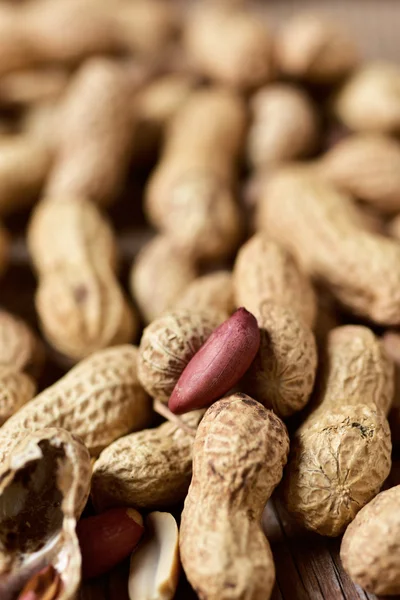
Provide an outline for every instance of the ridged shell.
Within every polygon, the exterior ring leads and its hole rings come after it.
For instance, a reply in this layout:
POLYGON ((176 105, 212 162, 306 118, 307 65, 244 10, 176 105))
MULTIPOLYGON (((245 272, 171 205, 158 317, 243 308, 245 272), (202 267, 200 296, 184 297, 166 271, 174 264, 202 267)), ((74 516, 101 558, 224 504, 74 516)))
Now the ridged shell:
POLYGON ((316 301, 313 289, 307 277, 301 270, 292 256, 281 246, 264 234, 256 234, 242 246, 237 256, 234 268, 233 277, 236 306, 244 306, 258 318, 259 305, 266 300, 270 300, 280 305, 288 306, 302 317, 308 325, 312 326, 315 320, 316 308, 316 301))
POLYGON ((360 213, 349 197, 339 192, 311 170, 298 168, 282 169, 271 177, 261 193, 258 218, 260 228, 278 240, 286 249, 292 253, 310 275, 322 281, 339 301, 353 312, 380 324, 388 325, 400 323, 400 245, 389 238, 373 233, 367 229, 360 213))
POLYGON ((285 426, 278 417, 245 394, 236 394, 214 403, 208 410, 198 428, 193 451, 193 477, 182 515, 180 535, 180 547, 182 563, 189 581, 199 596, 208 600, 268 600, 274 583, 275 571, 271 550, 260 525, 262 510, 281 478, 289 447, 289 440, 285 426))
POLYGON ((354 582, 370 593, 382 595, 395 595, 400 594, 400 485, 379 494, 366 506, 361 510, 345 532, 341 545, 340 556, 344 567, 354 582))
POLYGON ((284 418, 302 409, 308 401, 314 386, 317 366, 317 352, 315 339, 312 331, 298 315, 288 307, 282 307, 272 302, 266 301, 259 305, 257 319, 261 336, 260 348, 250 368, 245 375, 243 386, 254 398, 268 408, 272 408, 277 415, 284 418))
POLYGON ((339 536, 354 518, 358 511, 376 495, 391 470, 391 443, 389 426, 383 414, 367 406, 355 406, 343 405, 336 410, 323 414, 308 427, 303 426, 294 439, 284 482, 284 495, 287 508, 304 527, 326 536, 339 536))
POLYGON ((11 367, 17 371, 22 371, 36 377, 40 374, 44 360, 44 349, 42 344, 38 338, 27 324, 23 320, 8 312, 0 309, 0 365, 11 367))
MULTIPOLYGON (((165 508, 183 501, 188 491, 192 472, 192 449, 195 438, 175 424, 167 422, 154 429, 149 429, 128 435, 116 441, 104 450, 94 465, 91 496, 96 510, 100 511, 117 506, 131 506, 148 509, 165 508)), ((204 413, 203 409, 182 415, 181 420, 195 431, 204 413)))
POLYGON ((92 455, 96 455, 117 438, 133 430, 139 430, 149 425, 152 419, 152 409, 150 400, 140 384, 137 375, 137 347, 125 345, 97 352, 80 363, 55 384, 45 390, 24 406, 0 428, 0 464, 15 444, 30 432, 47 427, 61 427, 81 437, 92 455))
POLYGON ((28 375, 8 367, 0 366, 0 426, 22 406, 34 397, 36 390, 36 385, 32 378, 28 375))

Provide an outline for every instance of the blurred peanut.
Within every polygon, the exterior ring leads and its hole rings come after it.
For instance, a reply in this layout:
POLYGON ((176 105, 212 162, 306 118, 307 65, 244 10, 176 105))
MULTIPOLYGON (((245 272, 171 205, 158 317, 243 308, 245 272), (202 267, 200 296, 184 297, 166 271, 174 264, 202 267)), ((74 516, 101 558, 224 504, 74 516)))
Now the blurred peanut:
POLYGON ((168 130, 163 154, 157 167, 151 177, 146 189, 145 210, 151 223, 169 236, 180 250, 195 260, 216 260, 231 255, 239 243, 242 227, 239 209, 234 198, 235 166, 244 133, 245 119, 245 107, 240 98, 230 92, 214 88, 193 93, 172 121, 168 130))
POLYGON ((228 271, 220 270, 197 278, 193 281, 184 289, 175 305, 175 309, 185 309, 189 310, 194 307, 200 311, 214 310, 222 314, 227 318, 234 312, 235 308, 232 273, 228 271))
POLYGON ((160 316, 167 310, 173 307, 182 293, 196 277, 196 270, 191 260, 175 247, 172 240, 166 236, 158 235, 144 246, 135 260, 130 274, 130 285, 132 294, 146 323, 149 323, 160 316))
POLYGON ((114 235, 109 224, 93 203, 79 197, 58 196, 42 200, 36 208, 29 225, 28 244, 33 262, 40 279, 35 301, 42 327, 51 344, 60 352, 74 360, 78 360, 101 348, 130 341, 134 335, 137 327, 137 320, 128 303, 116 277, 116 249, 114 235))

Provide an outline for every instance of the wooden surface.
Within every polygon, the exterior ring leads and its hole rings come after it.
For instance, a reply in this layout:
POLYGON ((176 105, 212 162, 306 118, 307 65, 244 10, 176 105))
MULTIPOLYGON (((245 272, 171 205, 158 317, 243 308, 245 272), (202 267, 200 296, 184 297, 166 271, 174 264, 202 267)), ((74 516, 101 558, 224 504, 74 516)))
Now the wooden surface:
MULTIPOLYGON (((340 539, 332 540, 308 533, 298 528, 287 515, 280 503, 278 498, 274 497, 265 510, 263 524, 274 553, 277 580, 272 600, 363 600, 376 598, 353 584, 342 568, 339 557, 340 539)), ((317 0, 273 0, 262 3, 262 10, 267 12, 274 25, 295 11, 316 9, 333 15, 346 22, 349 30, 353 31, 365 56, 369 58, 389 58, 400 61, 400 0, 339 0, 328 2, 317 0)), ((9 218, 6 223, 14 235, 12 250, 12 262, 8 273, 1 283, 0 304, 27 319, 36 326, 36 319, 33 302, 35 280, 30 267, 24 241, 24 232, 28 215, 9 218)), ((136 252, 152 233, 146 228, 140 206, 140 188, 134 180, 123 200, 111 210, 112 221, 119 232, 119 242, 122 258, 121 278, 126 286, 129 267, 136 252)), ((80 596, 81 600, 128 600, 127 589, 128 562, 124 562, 107 577, 83 586, 80 596)), ((48 348, 49 359, 46 372, 41 382, 41 387, 47 386, 62 375, 66 368, 48 348)), ((195 600, 196 598, 182 575, 176 600, 195 600)), ((394 473, 400 472, 400 459, 395 464, 394 473)), ((399 483, 400 479, 393 478, 392 484, 399 483)))

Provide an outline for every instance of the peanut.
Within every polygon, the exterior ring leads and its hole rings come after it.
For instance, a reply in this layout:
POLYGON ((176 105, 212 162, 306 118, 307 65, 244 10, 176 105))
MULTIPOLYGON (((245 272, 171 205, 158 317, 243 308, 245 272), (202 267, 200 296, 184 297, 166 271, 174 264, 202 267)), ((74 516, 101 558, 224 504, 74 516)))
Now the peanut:
POLYGON ((165 236, 158 235, 142 248, 133 265, 130 278, 130 285, 132 294, 146 323, 150 322, 159 317, 167 310, 173 307, 177 299, 185 289, 196 276, 196 271, 192 261, 176 249, 172 240, 165 236))
MULTIPOLYGON (((92 491, 92 500, 96 509, 100 511, 117 506, 131 506, 148 510, 173 506, 184 500, 190 483, 192 471, 192 450, 194 437, 172 422, 166 422, 156 428, 145 430, 130 434, 117 440, 103 450, 93 468, 92 491)), ((205 412, 200 410, 187 413, 181 417, 184 423, 195 430, 205 412)))
POLYGON ((98 515, 85 518, 78 522, 76 530, 82 556, 82 578, 87 579, 99 576, 107 572, 130 554, 138 543, 144 531, 142 516, 134 509, 115 508, 98 515))
POLYGON ((144 330, 139 349, 138 374, 142 385, 151 396, 163 402, 167 403, 172 392, 181 374, 191 359, 209 337, 213 331, 221 322, 220 314, 210 311, 205 313, 182 310, 172 312, 154 321, 144 330))
POLYGON ((222 314, 227 318, 234 312, 235 308, 232 275, 229 271, 221 270, 199 277, 189 284, 180 296, 179 300, 175 304, 176 309, 191 309, 195 306, 197 310, 203 311, 214 310, 222 314))
POLYGON ((239 308, 229 319, 225 321, 215 330, 187 364, 173 390, 168 402, 169 409, 176 414, 181 414, 192 410, 206 407, 229 391, 237 384, 248 369, 256 355, 260 345, 260 334, 255 317, 244 308, 239 308))
POLYGON ((273 236, 295 256, 309 274, 322 282, 343 305, 354 313, 380 324, 390 325, 400 323, 400 245, 385 237, 371 232, 366 227, 359 212, 348 196, 338 192, 313 171, 299 168, 282 169, 272 177, 261 192, 258 218, 260 227, 273 236))
POLYGON ((40 139, 28 134, 21 133, 0 140, 0 215, 5 215, 29 206, 36 200, 51 166, 52 154, 51 148, 44 136, 40 139))
POLYGON ((151 598, 155 600, 172 600, 175 595, 179 577, 180 566, 179 557, 178 528, 174 518, 170 513, 154 512, 148 515, 145 522, 146 534, 139 548, 131 557, 128 587, 130 600, 147 600, 151 598))
POLYGON ((236 394, 213 403, 206 413, 199 427, 194 444, 193 476, 182 515, 180 534, 180 548, 182 564, 189 581, 199 596, 211 600, 238 600, 245 597, 249 600, 265 600, 269 598, 274 584, 275 572, 271 551, 260 525, 261 515, 265 505, 282 476, 289 446, 289 441, 285 426, 278 417, 245 394, 236 394))
POLYGON ((400 131, 400 70, 398 65, 387 62, 372 62, 361 67, 347 80, 337 96, 334 107, 337 117, 350 129, 357 131, 367 131, 389 133, 396 133, 400 131))
POLYGON ((389 473, 391 464, 391 446, 389 425, 385 416, 392 400, 393 388, 393 368, 380 343, 371 331, 364 327, 344 326, 331 331, 328 337, 326 354, 320 368, 320 378, 315 401, 317 408, 301 426, 295 437, 285 477, 284 495, 287 508, 302 525, 323 535, 332 536, 340 535, 362 507, 375 496, 389 473))
POLYGON ((396 486, 378 494, 368 505, 362 508, 344 534, 341 546, 340 555, 344 568, 355 582, 370 593, 382 595, 396 595, 400 593, 400 553, 399 549, 400 529, 400 486, 396 486))
POLYGON ((217 6, 208 3, 201 5, 190 16, 186 29, 184 39, 184 46, 193 64, 194 69, 203 75, 221 84, 244 90, 252 89, 271 79, 273 74, 272 57, 272 40, 266 24, 254 15, 237 7, 217 6))
POLYGON ((319 172, 336 186, 355 197, 367 203, 385 214, 392 214, 400 211, 400 144, 393 139, 382 135, 371 133, 363 133, 346 137, 336 145, 321 158, 319 172))
POLYGON ((187 100, 197 84, 195 78, 189 74, 171 73, 160 77, 149 83, 143 90, 139 91, 134 106, 134 111, 137 121, 134 137, 133 154, 133 164, 150 164, 155 160, 163 139, 168 124, 187 100))
POLYGON ((46 195, 51 196, 82 196, 102 205, 107 205, 114 201, 122 187, 129 164, 134 135, 134 127, 133 116, 127 108, 136 85, 144 75, 129 64, 124 66, 106 59, 97 58, 87 62, 83 65, 72 82, 59 109, 60 131, 56 141, 57 157, 46 186, 46 195))
POLYGON ((287 306, 296 312, 309 325, 313 325, 316 312, 316 301, 313 289, 309 281, 290 254, 282 247, 266 236, 261 234, 256 234, 242 246, 237 255, 234 267, 233 278, 236 305, 245 307, 258 318, 259 314, 259 308, 262 302, 269 300, 283 306, 287 306))
POLYGON ((317 366, 317 352, 315 338, 310 328, 298 316, 291 308, 281 306, 273 301, 264 301, 259 304, 257 321, 260 329, 260 348, 252 364, 244 377, 243 386, 250 394, 266 407, 272 409, 280 418, 285 418, 302 409, 308 401, 313 389, 317 366))
POLYGON ((55 568, 51 565, 49 565, 33 576, 24 587, 17 600, 56 600, 59 596, 62 588, 62 584, 60 576, 55 568))
POLYGON ((26 323, 21 319, 10 313, 0 309, 0 366, 5 367, 12 367, 17 371, 23 371, 34 377, 38 377, 42 370, 44 359, 44 349, 41 342, 26 323))
POLYGON ((24 106, 41 102, 53 101, 58 98, 64 91, 68 82, 68 72, 64 69, 52 67, 38 69, 30 69, 22 70, 10 73, 2 77, 0 81, 0 103, 9 106, 24 106))
POLYGON ((219 89, 209 89, 193 93, 171 122, 167 132, 163 155, 147 186, 145 204, 146 213, 152 224, 171 237, 181 251, 196 260, 215 260, 229 256, 235 249, 239 241, 241 230, 240 214, 233 195, 234 169, 244 133, 245 119, 245 106, 235 94, 219 89))
MULTIPOLYGON (((31 433, 15 447, 1 469, 0 480, 1 547, 0 556, 0 593, 2 600, 11 600, 31 577, 47 565, 62 566, 59 574, 62 581, 62 590, 56 599, 72 600, 76 595, 80 581, 81 558, 75 530, 76 521, 84 507, 89 493, 91 469, 89 453, 81 441, 63 429, 51 428, 31 433)), ((51 588, 53 581, 52 577, 45 587, 45 591, 51 588)))
POLYGON ((13 447, 31 431, 51 426, 62 427, 80 436, 92 455, 96 456, 107 446, 117 438, 133 430, 139 430, 151 424, 152 414, 151 403, 139 382, 137 375, 137 348, 127 345, 99 351, 77 365, 55 384, 42 392, 13 415, 0 429, 0 464, 9 455, 13 447))
POLYGON ((101 348, 126 342, 131 340, 137 327, 137 318, 129 306, 116 278, 116 248, 112 229, 93 203, 78 197, 59 197, 43 199, 36 208, 29 227, 28 244, 33 261, 39 276, 39 285, 35 300, 43 329, 51 344, 62 353, 74 360, 78 360, 101 348), (62 222, 62 233, 58 230, 62 222))
POLYGON ((264 169, 275 163, 284 162, 302 156, 306 156, 315 149, 318 138, 318 121, 315 107, 306 93, 294 85, 280 83, 263 87, 251 99, 252 123, 248 134, 247 147, 248 160, 254 169, 264 169))
POLYGON ((275 47, 275 56, 278 70, 285 76, 301 79, 315 83, 330 84, 338 81, 358 64, 358 53, 353 39, 338 24, 322 16, 313 14, 301 14, 295 16, 284 24, 278 34, 275 47))

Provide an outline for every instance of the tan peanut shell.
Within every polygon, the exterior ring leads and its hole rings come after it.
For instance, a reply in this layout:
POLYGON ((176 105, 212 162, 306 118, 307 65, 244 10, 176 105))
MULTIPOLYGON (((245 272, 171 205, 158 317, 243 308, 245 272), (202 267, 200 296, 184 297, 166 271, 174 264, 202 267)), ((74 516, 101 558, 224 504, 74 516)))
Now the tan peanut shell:
POLYGON ((49 145, 43 140, 39 140, 30 135, 21 134, 9 137, 0 140, 0 215, 15 212, 33 203, 36 199, 50 169, 52 154, 49 145))
POLYGON ((275 57, 277 68, 283 75, 304 80, 311 82, 324 84, 335 83, 358 64, 358 54, 355 42, 350 35, 336 23, 321 15, 313 14, 299 14, 285 22, 277 36, 275 47, 275 57))
POLYGON ((0 471, 0 566, 0 593, 2 600, 12 600, 27 581, 45 565, 53 565, 59 572, 63 583, 61 591, 57 597, 61 600, 74 600, 80 583, 81 558, 78 541, 75 532, 76 521, 84 508, 90 489, 91 466, 89 454, 81 440, 62 429, 53 427, 31 433, 15 448, 0 471))
POLYGON ((195 88, 196 80, 193 76, 185 73, 169 73, 150 82, 139 91, 133 105, 133 111, 136 118, 136 126, 134 134, 133 151, 132 163, 137 164, 148 163, 154 160, 164 138, 167 125, 187 100, 195 88))
MULTIPOLYGON (((112 507, 121 506, 132 506, 149 510, 157 508, 165 509, 184 500, 189 487, 192 471, 192 449, 195 437, 174 423, 167 422, 154 429, 148 429, 130 434, 117 440, 104 450, 94 465, 91 492, 92 500, 96 510, 100 512, 112 507)), ((195 431, 204 413, 202 409, 181 416, 182 421, 195 431)))
POLYGON ((224 315, 228 318, 235 311, 235 306, 232 274, 228 271, 221 270, 199 277, 189 284, 175 304, 175 309, 184 309, 191 310, 194 308, 201 311, 215 310, 224 315))
POLYGON ((106 59, 97 58, 86 62, 81 68, 71 84, 59 109, 59 133, 56 140, 57 156, 45 189, 48 196, 75 196, 88 198, 102 205, 108 205, 114 200, 120 191, 128 168, 134 136, 134 127, 133 116, 128 108, 134 89, 128 66, 123 66, 106 59))
POLYGON ((20 318, 4 310, 0 310, 0 367, 11 367, 15 370, 25 372, 35 377, 39 376, 43 366, 44 358, 44 349, 42 343, 27 324, 20 318))
POLYGON ((359 404, 377 408, 387 415, 392 405, 394 392, 394 366, 380 339, 367 327, 352 325, 345 325, 331 330, 327 337, 325 352, 320 366, 317 403, 321 409, 328 410, 342 404, 353 405, 359 404))
POLYGON ((0 105, 13 106, 26 106, 31 104, 44 102, 57 99, 64 91, 70 78, 67 70, 55 67, 44 68, 28 69, 9 73, 1 78, 0 83, 0 105))
POLYGON ((340 556, 345 569, 353 581, 372 594, 387 595, 395 595, 400 594, 400 550, 399 546, 400 534, 400 486, 396 486, 380 493, 359 512, 344 534, 340 551, 340 556))
POLYGON ((283 247, 266 235, 258 233, 245 243, 238 252, 234 266, 233 279, 236 306, 244 306, 258 318, 260 304, 267 300, 294 310, 308 325, 313 326, 316 313, 316 301, 312 285, 295 260, 283 247))
POLYGON ((354 313, 380 324, 390 325, 400 323, 400 245, 384 236, 373 233, 367 229, 358 210, 347 195, 341 193, 311 170, 298 168, 287 168, 275 173, 261 191, 258 217, 259 227, 268 234, 275 237, 302 265, 309 274, 322 282, 342 304, 354 313))
POLYGON ((235 167, 244 133, 245 121, 245 106, 239 97, 225 90, 216 88, 194 92, 172 120, 166 134, 165 146, 160 160, 147 185, 145 203, 146 214, 153 225, 171 237, 178 248, 195 260, 217 260, 230 255, 235 249, 239 241, 242 228, 239 209, 234 198, 235 167))
POLYGON ((285 426, 278 417, 245 394, 235 394, 214 403, 207 411, 198 429, 193 450, 193 476, 182 514, 180 534, 180 548, 182 564, 189 581, 199 597, 211 600, 238 600, 244 598, 251 600, 266 600, 270 597, 275 577, 274 563, 269 545, 260 525, 261 515, 267 501, 281 478, 289 447, 289 440, 285 426))
POLYGON ((317 366, 317 352, 315 339, 312 331, 306 323, 289 307, 283 306, 273 301, 264 301, 259 304, 257 320, 260 330, 261 341, 259 350, 254 361, 244 377, 243 388, 259 402, 271 409, 281 418, 285 418, 305 407, 310 397, 314 384, 317 366))
POLYGON ((294 85, 282 83, 278 83, 263 87, 257 91, 251 100, 252 122, 248 133, 247 148, 248 159, 252 167, 256 169, 263 169, 273 164, 308 155, 315 148, 318 138, 318 122, 316 110, 310 99, 304 91, 294 85))
POLYGON ((394 139, 376 133, 361 133, 346 137, 338 143, 324 155, 320 161, 319 172, 340 189, 365 202, 385 214, 392 214, 400 211, 400 144, 394 139))
POLYGON ((139 430, 148 426, 152 419, 152 410, 150 400, 140 384, 137 375, 137 347, 124 345, 97 352, 77 365, 56 383, 42 392, 11 417, 0 429, 0 463, 9 455, 13 447, 30 432, 47 427, 54 426, 61 427, 79 436, 83 441, 93 456, 97 455, 117 438, 134 430, 139 430))
POLYGON ((175 247, 172 240, 166 236, 158 235, 145 245, 136 258, 132 267, 130 278, 130 286, 132 294, 146 323, 150 322, 159 317, 167 310, 173 307, 182 293, 196 277, 196 270, 192 261, 175 247))
POLYGON ((400 131, 400 70, 398 65, 393 63, 380 61, 367 63, 360 67, 345 83, 337 95, 334 105, 334 110, 340 121, 350 129, 357 131, 396 133, 400 131))
POLYGON ((99 2, 81 2, 81 0, 39 0, 31 4, 15 4, 2 8, 0 24, 0 75, 16 70, 28 68, 41 64, 74 63, 90 55, 117 51, 121 45, 116 27, 99 7, 99 2))
POLYGON ((195 70, 207 77, 221 84, 244 90, 252 89, 271 79, 273 73, 272 52, 272 41, 267 24, 262 22, 259 17, 237 7, 229 7, 211 3, 201 5, 190 16, 185 32, 184 45, 195 70))
POLYGON ((116 277, 116 245, 111 227, 92 202, 76 197, 57 197, 42 200, 36 208, 30 223, 28 237, 29 250, 39 278, 39 285, 35 300, 43 329, 51 344, 62 353, 73 359, 78 360, 101 348, 131 341, 137 326, 137 320, 128 303, 116 277))
POLYGON ((0 426, 22 406, 32 399, 36 392, 36 385, 34 381, 30 376, 11 367, 0 366, 0 426))
POLYGON ((391 463, 391 446, 389 426, 383 412, 363 404, 347 405, 343 402, 335 408, 330 408, 310 422, 309 426, 303 424, 292 443, 288 466, 285 472, 284 493, 286 507, 301 525, 322 535, 331 536, 339 536, 354 518, 359 510, 377 494, 390 471, 391 463))
POLYGON ((176 310, 165 315, 154 321, 144 329, 139 348, 138 365, 138 375, 141 383, 147 392, 154 398, 167 403, 172 392, 181 374, 186 366, 194 355, 206 341, 213 331, 222 321, 221 315, 215 311, 197 312, 190 310, 176 310))

